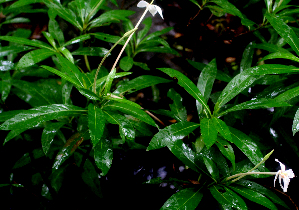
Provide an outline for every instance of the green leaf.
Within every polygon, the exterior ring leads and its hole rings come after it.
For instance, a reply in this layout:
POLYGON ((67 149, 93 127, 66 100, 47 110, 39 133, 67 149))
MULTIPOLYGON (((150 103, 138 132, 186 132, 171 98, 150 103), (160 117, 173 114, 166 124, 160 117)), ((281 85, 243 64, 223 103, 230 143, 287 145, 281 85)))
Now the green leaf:
POLYGON ((258 192, 254 191, 254 190, 239 186, 237 187, 229 186, 229 188, 241 195, 250 200, 272 210, 278 209, 277 208, 269 199, 268 199, 264 196, 258 192))
POLYGON ((101 97, 100 97, 96 94, 90 90, 82 88, 78 88, 78 91, 87 98, 91 100, 98 100, 98 101, 102 99, 101 97))
POLYGON ((181 86, 192 96, 199 102, 202 104, 207 112, 205 114, 208 116, 212 115, 211 114, 210 110, 206 102, 206 101, 199 90, 194 84, 191 80, 184 75, 178 71, 170 68, 157 68, 172 77, 178 79, 178 84, 181 86))
POLYGON ((264 195, 269 198, 272 202, 279 204, 284 207, 288 208, 286 204, 272 191, 266 188, 261 185, 249 180, 246 180, 242 179, 235 183, 238 185, 242 185, 243 187, 250 188, 248 189, 254 190, 264 195))
POLYGON ((217 131, 227 140, 231 142, 232 140, 231 133, 228 127, 225 122, 221 120, 218 118, 213 117, 212 120, 212 121, 214 125, 214 129, 215 127, 217 131))
POLYGON ((229 198, 230 198, 231 202, 232 200, 233 205, 236 209, 245 210, 247 210, 248 209, 244 200, 240 197, 234 192, 228 188, 224 187, 225 191, 226 189, 225 196, 229 198))
POLYGON ((143 47, 137 50, 136 50, 134 55, 135 55, 141 52, 149 52, 162 53, 166 53, 173 54, 177 56, 180 56, 180 54, 175 50, 171 48, 163 46, 154 46, 152 47, 143 47))
MULTIPOLYGON (((254 165, 256 165, 261 162, 263 158, 263 154, 261 152, 259 148, 253 140, 245 134, 238 130, 231 127, 228 129, 230 129, 232 136, 232 143, 234 143, 248 158, 254 165)), ((262 165, 257 168, 261 171, 265 171, 265 168, 263 163, 262 165)))
POLYGON ((64 47, 68 46, 69 45, 85 41, 86 40, 91 38, 89 34, 85 34, 80 36, 79 36, 72 39, 62 45, 64 47))
POLYGON ((68 139, 66 143, 61 149, 58 153, 56 157, 53 165, 52 168, 57 170, 58 169, 59 169, 62 164, 71 156, 80 145, 83 141, 84 139, 81 133, 76 133, 68 139))
POLYGON ((211 158, 203 157, 203 160, 206 167, 209 173, 210 173, 214 180, 218 180, 219 178, 219 171, 216 165, 211 158))
POLYGON ((14 67, 14 63, 10 61, 0 60, 0 71, 8 71, 13 69, 14 67))
POLYGON ((149 17, 145 19, 143 19, 145 20, 141 23, 144 24, 144 28, 138 32, 137 37, 137 43, 138 45, 141 41, 149 31, 150 28, 152 24, 152 19, 153 18, 149 17))
POLYGON ((215 142, 217 138, 217 134, 218 132, 211 118, 204 118, 200 120, 200 125, 201 133, 204 142, 208 149, 209 148, 210 148, 215 142))
POLYGON ((115 94, 119 94, 122 95, 126 93, 132 93, 150 86, 162 83, 166 83, 171 82, 171 80, 163 79, 165 78, 149 75, 143 75, 124 83, 117 87, 117 88, 114 92, 115 94))
POLYGON ((107 95, 107 93, 110 93, 111 86, 114 78, 115 78, 115 74, 116 70, 115 68, 113 69, 112 70, 107 77, 106 80, 104 92, 105 95, 107 95))
MULTIPOLYGON (((29 153, 26 153, 14 164, 13 169, 19 168, 24 166, 28 164, 32 161, 29 153)), ((37 159, 43 157, 45 155, 42 149, 43 148, 37 148, 39 149, 35 149, 32 151, 32 155, 34 159, 37 159)))
POLYGON ((86 112, 86 110, 82 109, 82 108, 70 105, 54 104, 53 105, 43 106, 42 106, 25 111, 16 115, 12 118, 7 120, 0 126, 0 130, 15 130, 18 132, 10 134, 11 133, 9 133, 4 142, 4 144, 11 139, 17 135, 28 129, 38 125, 39 124, 44 122, 62 117, 75 116, 82 114, 86 112))
MULTIPOLYGON (((6 56, 11 54, 14 53, 19 53, 25 51, 31 50, 35 48, 32 47, 19 45, 14 45, 12 46, 8 46, 0 47, 0 57, 6 56)), ((3 71, 2 69, 1 71, 3 71)))
POLYGON ((253 44, 253 42, 249 43, 246 47, 243 52, 242 59, 240 65, 240 72, 241 72, 251 67, 253 58, 253 56, 255 48, 253 44))
POLYGON ((288 50, 273 44, 267 43, 263 43, 261 44, 256 44, 252 46, 259 49, 261 49, 266 50, 270 52, 276 52, 287 53, 291 53, 288 50))
MULTIPOLYGON (((214 59, 206 66, 205 66, 200 75, 198 79, 197 88, 198 88, 205 99, 207 102, 209 98, 211 93, 215 78, 216 78, 217 72, 216 59, 214 59)), ((203 110, 202 104, 197 101, 196 103, 197 109, 199 114, 202 113, 202 108, 203 110)))
POLYGON ((215 143, 219 149, 222 154, 228 159, 229 159, 233 167, 233 170, 235 170, 235 156, 234 151, 232 147, 229 142, 226 141, 220 138, 217 138, 217 141, 215 143))
POLYGON ((297 109, 296 114, 295 114, 292 126, 293 136, 299 131, 299 109, 297 109))
POLYGON ((203 196, 203 195, 200 191, 200 189, 198 190, 190 188, 187 188, 176 193, 169 198, 164 204, 161 208, 160 210, 173 209, 177 210, 182 209, 191 210, 196 208, 200 202, 203 196))
POLYGON ((99 175, 95 169, 95 168, 91 161, 87 158, 84 164, 83 168, 84 170, 82 174, 82 178, 83 180, 91 189, 98 197, 102 198, 101 185, 99 177, 99 175))
MULTIPOLYGON (((122 38, 120 36, 110 35, 105 33, 97 32, 98 33, 94 33, 90 34, 95 36, 94 37, 100 40, 112 43, 115 43, 120 39, 122 38)), ((119 42, 119 45, 123 45, 125 44, 125 40, 121 40, 123 41, 119 42)))
POLYGON ((138 62, 133 62, 133 64, 145 70, 150 70, 150 69, 146 63, 138 62))
POLYGON ((293 31, 291 27, 290 27, 278 16, 274 14, 272 14, 266 13, 265 16, 272 26, 277 32, 291 47, 296 53, 298 56, 299 54, 299 39, 295 32, 293 31))
POLYGON ((1 25, 4 24, 20 23, 26 23, 30 22, 30 19, 22 17, 16 17, 18 18, 8 19, 10 20, 5 20, 5 21, 1 23, 1 25))
POLYGON ((49 57, 57 53, 52 51, 53 50, 43 49, 36 49, 38 50, 34 50, 24 55, 19 61, 16 67, 17 68, 19 69, 28 67, 33 65, 39 62, 44 60, 49 57))
POLYGON ((173 27, 169 27, 165 28, 160 31, 156 31, 152 33, 151 33, 142 40, 148 40, 152 39, 156 37, 158 37, 166 33, 167 33, 173 29, 173 27))
POLYGON ((94 148, 94 156, 95 162, 98 168, 102 170, 102 171, 101 175, 105 176, 108 172, 112 164, 113 154, 112 145, 109 139, 102 138, 99 142, 94 148))
POLYGON ((187 119, 187 111, 185 107, 183 106, 182 102, 183 100, 181 96, 172 88, 168 91, 167 96, 172 99, 173 103, 169 105, 171 110, 174 114, 176 119, 179 121, 186 121, 187 119))
POLYGON ((55 50, 56 48, 56 43, 54 39, 50 33, 43 31, 42 33, 47 40, 52 46, 55 50))
POLYGON ((291 60, 297 62, 299 62, 299 58, 294 55, 290 53, 280 52, 276 52, 272 53, 264 57, 260 60, 259 61, 259 62, 269 59, 275 59, 279 58, 291 60))
POLYGON ((0 36, 0 40, 3 40, 16 43, 18 44, 22 44, 31 46, 38 47, 50 50, 53 50, 52 47, 45 43, 37 40, 30 40, 23 38, 19 37, 7 36, 0 36))
POLYGON ((120 61, 120 68, 125 71, 129 71, 133 66, 133 58, 129 57, 130 56, 127 56, 123 57, 120 61))
POLYGON ((112 104, 105 105, 104 108, 106 110, 117 110, 122 112, 133 116, 140 120, 149 124, 149 125, 156 126, 156 124, 152 118, 143 111, 142 110, 135 107, 136 106, 131 106, 127 104, 121 103, 110 103, 112 104))
POLYGON ((74 59, 71 53, 68 49, 64 47, 60 47, 59 49, 58 47, 58 51, 62 53, 68 60, 74 64, 74 62, 75 64, 74 59))
POLYGON ((93 146, 94 147, 100 142, 104 131, 105 125, 105 119, 103 111, 99 108, 93 105, 94 104, 89 104, 88 109, 88 124, 90 136, 93 146))
POLYGON ((128 100, 124 98, 122 98, 116 95, 108 93, 107 96, 106 98, 105 96, 105 99, 115 101, 122 103, 124 103, 135 107, 141 109, 141 106, 138 104, 132 101, 128 100))
POLYGON ((214 112, 217 113, 221 107, 231 100, 233 98, 244 90, 248 87, 256 80, 261 77, 259 76, 253 76, 249 74, 244 74, 245 71, 242 72, 242 73, 235 76, 227 85, 221 93, 221 95, 219 96, 214 108, 214 112))
POLYGON ((51 123, 46 125, 43 131, 41 139, 42 148, 46 156, 48 156, 48 153, 53 142, 54 142, 54 138, 57 133, 61 127, 66 123, 64 122, 59 122, 55 123, 51 123))
POLYGON ((212 195, 218 202, 222 207, 224 209, 242 209, 240 206, 240 204, 236 202, 237 198, 234 198, 232 194, 231 194, 227 191, 222 193, 223 189, 224 188, 220 187, 213 185, 215 186, 213 186, 209 188, 210 192, 212 195))
POLYGON ((181 121, 183 122, 176 123, 165 128, 160 130, 152 139, 147 149, 148 150, 152 150, 161 148, 166 146, 171 143, 184 138, 186 136, 199 126, 199 124, 186 121, 181 121))
POLYGON ((109 50, 106 49, 102 47, 82 47, 84 48, 80 48, 77 50, 72 52, 73 55, 79 55, 96 56, 103 57, 107 54, 109 50))
POLYGON ((48 28, 49 26, 49 32, 53 38, 57 40, 60 46, 65 42, 64 35, 58 23, 55 19, 56 18, 50 18, 48 28))
POLYGON ((287 90, 276 97, 275 99, 277 102, 281 102, 288 101, 298 96, 299 94, 299 87, 297 87, 287 90))
POLYGON ((112 124, 116 124, 119 125, 119 133, 124 142, 127 140, 131 140, 131 141, 135 139, 135 131, 131 124, 127 118, 119 114, 114 114, 108 111, 104 111, 105 117, 108 122, 112 124))
POLYGON ((12 83, 11 76, 10 72, 4 72, 2 75, 2 81, 0 81, 1 98, 2 102, 4 103, 7 97, 8 97, 11 90, 12 83))

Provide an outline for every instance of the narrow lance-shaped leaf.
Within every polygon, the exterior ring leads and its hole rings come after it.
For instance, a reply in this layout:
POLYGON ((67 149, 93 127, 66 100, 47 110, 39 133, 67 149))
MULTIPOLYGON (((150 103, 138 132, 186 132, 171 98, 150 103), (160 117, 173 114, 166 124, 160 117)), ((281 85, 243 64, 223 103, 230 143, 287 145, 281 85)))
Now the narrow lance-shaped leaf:
POLYGON ((229 142, 228 142, 224 140, 219 137, 218 136, 216 143, 215 143, 219 149, 222 154, 228 159, 229 159, 233 167, 233 170, 235 170, 235 156, 234 151, 232 147, 229 142))
POLYGON ((182 121, 182 122, 177 123, 166 127, 158 132, 152 139, 147 149, 148 150, 158 149, 166 146, 172 142, 182 139, 194 130, 200 125, 198 124, 186 121, 182 121))
POLYGON ((218 118, 214 117, 212 119, 213 124, 216 129, 226 140, 231 141, 232 141, 231 133, 228 127, 225 122, 218 118))
POLYGON ((93 105, 94 104, 89 104, 88 109, 88 123, 89 131, 92 143, 94 147, 101 141, 101 138, 103 134, 105 126, 105 119, 103 111, 99 108, 93 105))
POLYGON ((279 58, 291 60, 297 62, 299 62, 299 58, 296 56, 288 52, 289 53, 281 52, 276 52, 272 53, 268 55, 267 55, 260 60, 259 61, 259 62, 269 59, 275 59, 279 58))
POLYGON ((36 49, 38 50, 34 50, 24 55, 19 61, 16 67, 16 68, 20 69, 21 68, 25 68, 33 65, 39 62, 44 60, 49 57, 57 53, 51 50, 45 49, 36 49))
POLYGON ((291 27, 290 27, 278 16, 274 14, 265 13, 267 14, 265 15, 267 19, 271 24, 272 26, 278 33, 282 38, 286 40, 286 41, 296 53, 299 57, 299 39, 295 32, 293 31, 291 27))
POLYGON ((202 134, 203 140, 204 142, 207 147, 208 148, 212 146, 215 142, 217 138, 217 134, 218 132, 211 118, 204 118, 200 120, 201 136, 202 134))
POLYGON ((164 204, 161 208, 160 210, 164 210, 175 209, 179 210, 180 209, 194 209, 197 207, 201 200, 203 196, 203 195, 200 191, 200 189, 198 190, 190 188, 187 188, 176 193, 169 198, 164 204))
POLYGON ((45 43, 38 40, 29 40, 25 38, 9 36, 0 36, 0 40, 3 40, 16 43, 18 44, 22 44, 31 46, 38 47, 50 50, 52 50, 52 47, 45 43))
POLYGON ((211 113, 206 101, 199 90, 191 80, 184 75, 178 71, 170 68, 157 68, 172 77, 178 79, 178 84, 181 86, 191 95, 198 101, 203 105, 206 111, 206 116, 211 116, 211 113))
POLYGON ((221 192, 223 189, 214 185, 215 186, 213 186, 209 188, 210 192, 212 195, 218 202, 222 207, 224 209, 229 209, 233 207, 237 209, 239 209, 236 203, 233 202, 232 197, 229 193, 225 192, 223 193, 221 192))
POLYGON ((54 141, 54 138, 57 132, 65 123, 63 122, 59 122, 57 123, 51 123, 47 125, 46 126, 43 131, 41 139, 42 148, 46 156, 47 154, 48 156, 48 152, 51 146, 54 141))
POLYGON ((293 122, 292 129, 293 133, 293 137, 299 130, 299 108, 296 112, 293 122))
POLYGON ((248 44, 245 49, 243 53, 242 58, 240 65, 240 72, 241 72, 251 67, 253 58, 254 51, 255 49, 253 45, 253 42, 252 42, 248 44))
POLYGON ((102 171, 101 175, 105 176, 108 172, 112 164, 113 154, 113 149, 110 140, 103 138, 102 138, 95 147, 94 150, 94 156, 95 162, 98 168, 102 170, 102 171))
POLYGON ((186 121, 187 119, 187 112, 185 106, 183 106, 182 101, 183 100, 181 96, 173 89, 170 89, 167 94, 167 96, 171 98, 173 101, 173 103, 169 105, 171 110, 174 114, 175 115, 177 120, 182 121, 186 121))

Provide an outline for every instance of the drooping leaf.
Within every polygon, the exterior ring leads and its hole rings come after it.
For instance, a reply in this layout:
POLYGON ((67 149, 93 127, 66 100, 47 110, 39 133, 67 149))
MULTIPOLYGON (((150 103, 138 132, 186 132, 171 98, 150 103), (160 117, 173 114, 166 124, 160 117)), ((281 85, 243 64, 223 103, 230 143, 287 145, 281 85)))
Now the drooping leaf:
POLYGON ((182 98, 174 89, 170 89, 167 94, 167 96, 171 98, 173 101, 173 103, 169 105, 171 110, 174 114, 175 115, 177 120, 182 121, 186 121, 187 119, 187 111, 185 107, 184 107, 182 103, 183 99, 182 98))
POLYGON ((161 208, 160 210, 179 209, 186 209, 191 210, 196 208, 200 202, 203 196, 203 194, 198 190, 190 188, 187 188, 176 193, 169 198, 164 204, 161 208))
POLYGON ((220 192, 224 190, 220 187, 216 186, 213 186, 209 188, 210 192, 212 195, 218 202, 222 207, 224 209, 241 209, 240 204, 238 205, 235 201, 234 203, 235 198, 228 192, 220 192))
POLYGON ((84 170, 82 174, 82 178, 83 180, 91 189, 98 197, 102 198, 101 185, 99 177, 99 175, 95 169, 95 168, 92 162, 88 159, 86 159, 86 160, 83 167, 84 170))
POLYGON ((217 138, 217 141, 215 143, 219 149, 222 154, 228 159, 229 159, 233 167, 233 170, 235 170, 235 156, 234 151, 232 147, 229 142, 226 141, 220 138, 217 138))
MULTIPOLYGON (((31 50, 35 48, 32 47, 19 45, 14 45, 12 46, 8 46, 0 47, 0 57, 9 55, 15 53, 19 53, 25 51, 31 50)), ((1 71, 3 71, 2 69, 1 71)))
MULTIPOLYGON (((32 161, 31 158, 30 154, 28 153, 26 153, 14 164, 13 169, 19 168, 24 166, 28 164, 32 161)), ((32 152, 32 156, 35 160, 36 159, 43 157, 45 155, 42 149, 43 148, 37 148, 39 149, 34 149, 32 152)))
POLYGON ((167 146, 167 145, 184 138, 186 136, 199 126, 199 124, 194 123, 186 121, 181 121, 183 122, 176 123, 165 128, 159 131, 152 139, 147 149, 148 150, 152 150, 161 148, 167 146))
POLYGON ((88 107, 88 124, 90 136, 93 146, 94 147, 100 142, 104 131, 105 125, 105 117, 103 111, 99 108, 95 106, 91 103, 88 107))
POLYGON ((95 162, 98 168, 102 170, 102 171, 101 175, 105 176, 108 172, 112 164, 113 154, 112 145, 110 140, 103 138, 102 138, 94 148, 94 156, 95 162))
POLYGON ((65 123, 66 122, 58 122, 56 123, 51 123, 47 125, 46 126, 43 131, 41 139, 42 148, 46 156, 48 155, 48 152, 54 140, 54 138, 58 131, 65 123))

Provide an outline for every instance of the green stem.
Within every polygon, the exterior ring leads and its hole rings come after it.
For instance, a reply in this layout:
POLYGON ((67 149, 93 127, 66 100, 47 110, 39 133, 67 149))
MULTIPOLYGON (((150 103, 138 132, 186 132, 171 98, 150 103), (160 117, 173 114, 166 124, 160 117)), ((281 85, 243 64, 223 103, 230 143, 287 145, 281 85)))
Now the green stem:
POLYGON ((86 66, 89 72, 90 71, 91 71, 89 63, 87 56, 88 55, 84 55, 84 58, 86 66))
POLYGON ((232 183, 239 180, 241 178, 247 175, 259 174, 260 176, 260 174, 267 175, 275 175, 278 173, 276 172, 247 172, 245 173, 241 173, 234 175, 231 176, 225 179, 225 181, 227 181, 234 178, 238 177, 238 178, 231 181, 231 183, 232 183))

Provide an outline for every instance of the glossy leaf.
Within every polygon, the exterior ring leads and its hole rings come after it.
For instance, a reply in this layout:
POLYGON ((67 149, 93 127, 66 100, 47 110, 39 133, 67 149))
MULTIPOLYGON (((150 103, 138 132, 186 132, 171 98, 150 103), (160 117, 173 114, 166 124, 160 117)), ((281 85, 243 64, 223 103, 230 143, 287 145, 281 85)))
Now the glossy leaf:
POLYGON ((108 95, 106 94, 111 92, 110 91, 112 84, 113 80, 115 77, 116 69, 114 68, 108 75, 106 79, 105 87, 104 92, 105 95, 108 95))
POLYGON ((91 100, 101 100, 101 97, 100 97, 96 94, 90 90, 82 88, 78 88, 78 91, 87 98, 91 100))
POLYGON ((85 41, 86 40, 91 38, 89 34, 85 34, 80 36, 79 36, 72 39, 63 44, 62 46, 65 47, 69 45, 85 41))
POLYGON ((143 111, 142 110, 130 105, 121 103, 110 103, 112 104, 105 105, 104 108, 106 110, 117 110, 122 112, 133 116, 140 120, 149 124, 149 125, 156 126, 156 125, 153 119, 143 111))
POLYGON ((108 122, 112 124, 116 124, 119 125, 119 133, 124 142, 127 140, 134 140, 135 138, 135 131, 131 124, 127 118, 119 114, 114 114, 108 111, 104 111, 105 117, 108 122))
POLYGON ((152 39, 156 37, 158 37, 166 33, 167 33, 173 29, 173 27, 169 27, 165 28, 159 31, 159 30, 149 34, 150 35, 146 36, 143 40, 148 40, 152 39))
POLYGON ((74 59, 71 53, 68 49, 64 47, 60 47, 59 49, 58 47, 58 51, 62 53, 70 62, 75 63, 74 60, 74 59))
POLYGON ((25 111, 16 115, 12 118, 5 121, 0 127, 1 130, 15 130, 19 132, 17 132, 12 134, 8 134, 4 142, 4 144, 11 139, 25 130, 26 130, 35 126, 43 122, 59 118, 60 117, 74 116, 82 114, 86 112, 86 110, 82 109, 82 108, 70 105, 54 104, 53 105, 43 106, 42 106, 28 110, 25 111))
POLYGON ((299 108, 296 112, 296 114, 295 114, 292 126, 293 136, 299 131, 299 108))
POLYGON ((187 119, 187 111, 185 107, 184 107, 182 103, 183 99, 182 98, 174 89, 170 89, 167 94, 168 97, 172 99, 173 103, 169 105, 171 110, 174 114, 176 117, 174 118, 180 121, 186 121, 187 119))
POLYGON ((100 178, 99 180, 99 175, 96 171, 94 166, 91 161, 87 158, 85 162, 83 167, 84 171, 83 170, 82 177, 83 181, 87 184, 96 195, 101 198, 102 196, 101 187, 100 178))
POLYGON ((62 164, 71 156, 80 145, 83 141, 84 139, 80 133, 76 133, 68 139, 66 143, 61 149, 58 153, 56 157, 53 165, 52 168, 57 170, 58 169, 59 169, 62 164))
POLYGON ((106 98, 105 96, 105 99, 118 102, 127 104, 135 107, 141 109, 142 107, 138 104, 132 101, 128 100, 124 98, 122 98, 116 95, 108 93, 107 96, 106 98))
POLYGON ((276 52, 287 53, 291 53, 288 50, 273 44, 267 43, 263 43, 261 44, 256 44, 252 46, 259 49, 261 49, 266 50, 270 52, 276 52))
POLYGON ((219 96, 214 108, 214 112, 218 112, 220 108, 240 93, 245 89, 250 86, 253 82, 259 78, 259 76, 253 76, 249 74, 242 74, 246 71, 243 71, 242 73, 235 76, 227 85, 222 92, 220 96, 219 96))
POLYGON ((224 187, 225 191, 226 189, 225 196, 225 197, 229 197, 232 202, 234 208, 235 207, 237 209, 242 210, 246 210, 248 209, 246 204, 244 200, 233 191, 228 188, 224 187))
POLYGON ((108 52, 108 50, 104 48, 100 47, 83 47, 85 48, 80 48, 77 50, 72 52, 73 55, 80 55, 95 56, 104 57, 108 52))
POLYGON ((259 62, 269 59, 275 59, 279 58, 291 60, 297 62, 299 62, 299 58, 294 55, 290 53, 280 52, 274 52, 276 53, 272 53, 264 57, 260 60, 259 61, 259 62))
POLYGON ((102 170, 102 171, 101 175, 105 176, 108 172, 112 164, 113 154, 112 144, 111 144, 110 140, 103 138, 99 141, 99 142, 94 148, 94 156, 95 162, 98 168, 102 170))
POLYGON ((145 19, 143 19, 145 20, 141 23, 144 24, 144 28, 138 32, 137 39, 137 44, 141 43, 140 42, 145 36, 149 31, 150 28, 152 24, 152 19, 153 18, 149 17, 145 19))
POLYGON ((31 46, 38 47, 50 50, 52 50, 52 47, 45 43, 37 40, 29 40, 24 38, 11 36, 0 36, 0 40, 3 40, 16 43, 18 44, 22 44, 31 46))
POLYGON ((287 206, 284 201, 283 201, 272 191, 266 188, 261 185, 254 182, 250 180, 246 180, 242 179, 235 183, 238 185, 242 185, 242 186, 256 191, 264 195, 271 200, 271 201, 287 208, 287 206))
POLYGON ((203 194, 198 190, 190 188, 187 188, 176 193, 169 198, 164 204, 161 208, 160 210, 173 210, 171 209, 180 210, 178 209, 192 210, 196 208, 200 202, 203 196, 203 194))
POLYGON ((149 52, 162 53, 166 53, 173 54, 177 56, 180 56, 180 54, 175 50, 171 48, 163 46, 155 46, 153 47, 145 47, 139 48, 139 49, 135 51, 135 55, 142 52, 149 52))
POLYGON ((12 82, 11 76, 10 72, 4 72, 2 75, 2 81, 0 81, 1 98, 2 102, 6 102, 5 101, 9 95, 11 90, 12 82))
POLYGON ((240 65, 240 72, 241 72, 251 67, 253 58, 254 51, 255 49, 252 42, 248 44, 243 52, 242 59, 240 65))
POLYGON ((99 108, 93 105, 94 104, 89 104, 88 109, 88 124, 90 136, 93 146, 94 147, 100 142, 104 131, 105 125, 105 119, 103 111, 99 108))
POLYGON ((16 67, 17 68, 19 69, 28 67, 33 65, 39 62, 44 60, 49 57, 57 53, 52 51, 53 50, 43 49, 36 49, 38 50, 34 50, 24 55, 19 61, 16 67))
MULTIPOLYGON (((29 153, 26 153, 14 164, 13 169, 19 168, 24 166, 28 164, 32 161, 31 158, 31 157, 29 153)), ((32 152, 32 156, 35 160, 36 159, 43 157, 45 155, 41 148, 37 148, 39 149, 34 149, 32 152)))
POLYGON ((55 50, 56 48, 56 43, 54 39, 50 33, 48 32, 43 31, 42 33, 47 40, 52 46, 55 50))
POLYGON ((129 71, 133 66, 133 58, 129 57, 130 56, 127 56, 123 57, 120 61, 120 68, 125 71, 129 71))
MULTIPOLYGON (((14 45, 12 46, 8 46, 0 47, 0 57, 9 55, 13 53, 19 53, 25 51, 31 50, 35 48, 32 47, 19 45, 14 45)), ((3 71, 2 68, 1 71, 3 71)), ((10 61, 5 61, 8 62, 10 61)), ((0 38, 1 40, 1 36, 0 38)))
POLYGON ((298 96, 299 94, 299 87, 297 87, 287 90, 276 97, 275 100, 279 101, 277 102, 282 102, 286 101, 286 102, 298 96))
POLYGON ((296 53, 298 56, 299 54, 299 39, 295 32, 293 31, 291 27, 290 27, 278 16, 274 14, 272 14, 266 13, 265 16, 272 26, 277 32, 291 47, 296 53))
POLYGON ((212 195, 218 202, 222 207, 224 209, 242 209, 235 200, 237 199, 235 198, 233 198, 232 194, 226 191, 227 192, 220 192, 224 190, 221 187, 213 186, 209 188, 210 192, 212 195))
POLYGON ((171 143, 176 141, 182 139, 194 130, 200 125, 198 124, 186 121, 182 121, 171 125, 166 127, 166 128, 160 130, 152 139, 147 149, 148 150, 152 150, 161 148, 166 146, 171 143))
POLYGON ((0 71, 7 71, 12 70, 15 66, 13 62, 4 60, 0 60, 0 71))
POLYGON ((213 124, 216 129, 226 140, 231 141, 232 141, 231 133, 228 127, 224 121, 223 121, 218 118, 213 117, 212 120, 213 124))
MULTIPOLYGON (((200 91, 201 93, 204 97, 207 102, 209 98, 211 93, 215 78, 216 78, 217 73, 217 69, 216 60, 214 59, 206 66, 205 66, 200 75, 198 79, 197 87, 200 91)), ((196 102, 197 110, 199 114, 201 114, 203 109, 202 104, 197 101, 196 102)))
POLYGON ((4 122, 9 119, 23 111, 24 110, 10 110, 12 111, 8 111, 2 112, 0 114, 0 122, 4 122))
POLYGON ((219 172, 218 168, 215 163, 214 163, 212 159, 204 157, 203 156, 203 160, 206 167, 209 173, 210 173, 214 180, 218 180, 219 178, 219 172))
POLYGON ((58 131, 65 123, 63 122, 59 122, 55 123, 51 123, 46 125, 43 131, 41 139, 42 148, 46 156, 48 153, 53 142, 54 142, 54 138, 58 131))
POLYGON ((191 95, 198 101, 202 104, 207 112, 208 113, 204 113, 208 116, 212 114, 211 113, 206 101, 203 96, 199 90, 194 84, 191 80, 184 75, 178 71, 170 68, 157 68, 172 77, 178 79, 178 84, 181 86, 191 95))
POLYGON ((282 101, 283 100, 271 99, 262 98, 260 99, 253 99, 249 101, 236 105, 231 108, 230 108, 219 114, 219 116, 222 116, 230 112, 235 111, 247 109, 253 109, 268 108, 277 107, 288 106, 292 106, 286 102, 282 101))
POLYGON ((119 94, 122 95, 126 93, 132 93, 150 86, 162 83, 167 83, 171 81, 164 78, 150 75, 143 75, 124 83, 117 87, 117 88, 114 92, 115 94, 119 94))
POLYGON ((267 198, 258 192, 255 191, 251 189, 239 186, 237 187, 229 186, 229 188, 241 195, 250 200, 264 206, 264 207, 274 210, 278 208, 267 198))
POLYGON ((233 170, 235 170, 235 156, 234 151, 232 147, 229 142, 226 141, 220 138, 217 138, 217 141, 215 143, 219 149, 222 154, 228 159, 229 159, 233 167, 233 170))
POLYGON ((145 70, 150 70, 150 69, 146 63, 138 62, 133 62, 133 64, 145 70))
MULTIPOLYGON (((250 137, 238 130, 231 127, 228 129, 230 129, 232 136, 232 141, 248 158, 254 165, 256 165, 260 162, 261 162, 263 158, 263 154, 261 152, 259 148, 250 137)), ((257 168, 261 171, 265 171, 265 168, 263 163, 262 165, 257 168)))
MULTIPOLYGON (((104 33, 98 32, 97 33, 93 33, 91 34, 95 36, 94 37, 100 40, 112 43, 115 43, 120 39, 122 38, 119 36, 112 35, 104 33)), ((125 40, 121 40, 123 41, 119 42, 119 45, 123 45, 125 44, 125 40)))
POLYGON ((49 26, 49 32, 54 39, 58 41, 58 42, 61 47, 64 42, 65 42, 64 35, 58 23, 55 19, 50 17, 49 23, 48 28, 49 26))
POLYGON ((211 118, 204 118, 200 120, 201 136, 202 134, 203 140, 204 142, 208 149, 209 148, 210 148, 215 142, 217 138, 217 134, 218 132, 211 118))

